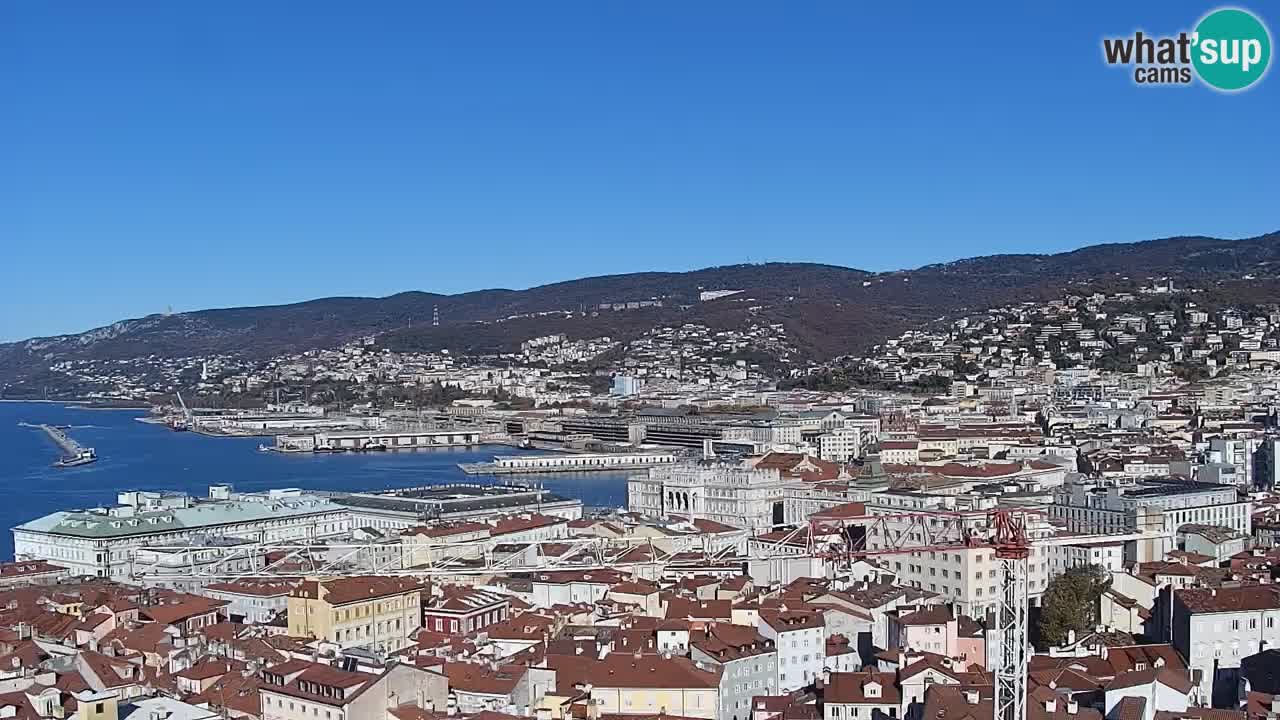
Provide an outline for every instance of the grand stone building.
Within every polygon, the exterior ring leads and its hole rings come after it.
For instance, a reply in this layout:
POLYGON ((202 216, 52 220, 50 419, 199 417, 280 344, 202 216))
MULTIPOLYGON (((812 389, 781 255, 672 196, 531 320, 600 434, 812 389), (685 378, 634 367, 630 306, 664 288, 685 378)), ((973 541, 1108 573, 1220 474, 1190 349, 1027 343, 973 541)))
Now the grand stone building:
POLYGON ((756 469, 738 464, 706 460, 652 468, 646 476, 633 478, 628 483, 628 509, 633 512, 659 517, 678 515, 694 519, 707 519, 733 526, 755 529, 766 528, 784 522, 784 481, 777 469, 756 469))
POLYGON ((117 506, 56 512, 14 527, 15 557, 19 560, 46 560, 67 568, 71 574, 128 580, 135 571, 138 551, 149 546, 205 546, 234 541, 269 543, 318 539, 346 534, 350 529, 350 511, 326 498, 310 495, 295 489, 272 490, 256 493, 233 493, 229 485, 211 486, 209 498, 195 498, 184 494, 134 491, 119 493, 117 506))

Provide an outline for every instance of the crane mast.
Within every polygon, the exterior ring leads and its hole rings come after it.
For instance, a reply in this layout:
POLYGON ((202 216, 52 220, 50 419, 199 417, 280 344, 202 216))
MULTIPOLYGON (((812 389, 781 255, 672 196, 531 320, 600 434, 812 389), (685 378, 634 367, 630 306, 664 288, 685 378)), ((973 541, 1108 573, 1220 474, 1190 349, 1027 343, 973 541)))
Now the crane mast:
POLYGON ((994 534, 995 556, 1000 566, 1001 592, 996 621, 998 625, 999 655, 995 664, 995 705, 994 720, 1026 720, 1026 681, 1028 666, 1028 561, 1030 550, 1024 517, 1007 511, 996 511, 991 515, 994 534))

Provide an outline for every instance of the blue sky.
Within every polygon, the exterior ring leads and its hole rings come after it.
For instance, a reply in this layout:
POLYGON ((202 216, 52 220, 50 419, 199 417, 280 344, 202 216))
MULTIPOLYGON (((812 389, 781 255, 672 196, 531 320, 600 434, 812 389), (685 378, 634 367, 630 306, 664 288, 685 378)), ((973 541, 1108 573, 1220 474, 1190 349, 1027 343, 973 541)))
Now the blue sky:
MULTIPOLYGON (((0 340, 69 332, 158 311, 297 301, 325 295, 384 295, 408 289, 454 292, 490 287, 525 287, 579 276, 772 260, 816 261, 879 270, 991 253, 1060 251, 1090 244, 1186 234, 1244 237, 1280 229, 1277 138, 1280 82, 1274 71, 1250 92, 1227 96, 1203 88, 1141 88, 1100 60, 1102 36, 1183 31, 1214 4, 1182 2, 972 3, 672 2, 264 3, 234 0, 206 3, 9 0, 0 11, 0 340)), ((1280 16, 1260 11, 1275 35, 1280 16)))

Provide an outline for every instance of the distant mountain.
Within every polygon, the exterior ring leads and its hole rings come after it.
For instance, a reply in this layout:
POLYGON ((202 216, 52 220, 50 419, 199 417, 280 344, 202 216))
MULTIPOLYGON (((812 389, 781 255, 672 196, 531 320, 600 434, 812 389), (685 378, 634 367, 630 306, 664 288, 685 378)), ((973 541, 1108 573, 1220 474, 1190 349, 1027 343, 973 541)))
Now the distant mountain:
POLYGON ((663 323, 700 322, 716 327, 735 327, 751 319, 782 323, 789 338, 814 360, 858 351, 919 322, 1018 300, 1058 296, 1069 282, 1104 284, 1167 276, 1181 280, 1232 279, 1249 274, 1272 281, 1280 274, 1280 232, 1243 240, 1180 237, 1125 244, 1098 245, 1056 255, 996 255, 885 273, 809 263, 776 263, 717 267, 688 272, 647 272, 579 279, 522 290, 493 289, 452 295, 410 291, 383 298, 327 298, 287 305, 208 310, 127 320, 79 334, 35 339, 0 345, 0 388, 21 379, 32 380, 47 374, 51 364, 66 360, 177 357, 232 353, 254 358, 335 345, 368 335, 381 335, 386 346, 410 349, 446 348, 475 353, 512 349, 531 336, 562 332, 576 338, 608 334, 627 339, 663 323), (738 295, 707 302, 698 300, 701 290, 742 290, 738 295), (626 306, 631 309, 599 309, 602 304, 626 306), (441 325, 431 325, 437 311, 441 325))

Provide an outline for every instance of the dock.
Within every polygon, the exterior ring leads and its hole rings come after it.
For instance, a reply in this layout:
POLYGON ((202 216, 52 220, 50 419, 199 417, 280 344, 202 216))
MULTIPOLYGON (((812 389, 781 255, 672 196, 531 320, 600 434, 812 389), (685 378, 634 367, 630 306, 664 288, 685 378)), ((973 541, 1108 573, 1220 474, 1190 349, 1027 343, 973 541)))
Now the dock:
POLYGON ((64 430, 56 426, 45 424, 33 424, 21 422, 20 426, 38 429, 46 433, 60 448, 62 455, 55 465, 62 467, 72 467, 91 463, 97 461, 95 449, 82 446, 68 435, 64 430))

